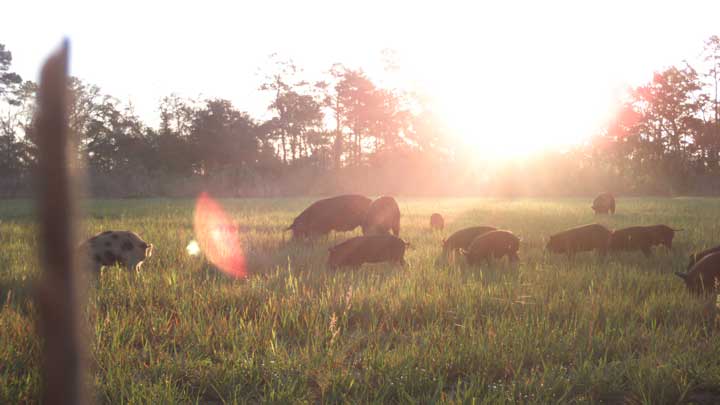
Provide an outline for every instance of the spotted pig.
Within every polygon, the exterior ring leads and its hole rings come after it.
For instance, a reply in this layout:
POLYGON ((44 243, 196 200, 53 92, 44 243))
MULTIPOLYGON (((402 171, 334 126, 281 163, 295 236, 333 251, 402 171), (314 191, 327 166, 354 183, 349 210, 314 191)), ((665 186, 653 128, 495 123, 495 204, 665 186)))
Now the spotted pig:
POLYGON ((80 248, 87 256, 93 269, 98 271, 104 266, 112 266, 118 264, 130 270, 139 271, 142 264, 152 253, 153 245, 147 243, 135 233, 130 231, 105 231, 90 238, 81 244, 80 248))

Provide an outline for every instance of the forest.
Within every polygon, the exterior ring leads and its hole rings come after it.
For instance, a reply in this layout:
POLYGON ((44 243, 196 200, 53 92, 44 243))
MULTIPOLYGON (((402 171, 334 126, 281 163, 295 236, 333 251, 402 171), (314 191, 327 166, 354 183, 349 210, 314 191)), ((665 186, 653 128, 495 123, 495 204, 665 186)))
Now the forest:
MULTIPOLYGON (((71 106, 69 125, 77 146, 77 152, 87 169, 87 192, 96 197, 186 197, 206 191, 225 197, 272 197, 353 192, 423 196, 572 196, 607 191, 629 195, 720 195, 720 125, 718 103, 718 70, 720 66, 720 37, 714 35, 698 46, 702 53, 695 62, 682 61, 656 71, 646 83, 628 88, 613 118, 584 142, 565 149, 500 163, 486 163, 455 138, 423 95, 406 89, 381 87, 362 70, 338 64, 329 67, 322 81, 302 80, 302 68, 273 54, 272 66, 256 89, 269 95, 268 118, 253 117, 231 101, 219 98, 193 99, 171 94, 158 102, 159 125, 147 125, 135 112, 132 105, 103 92, 101 88, 76 77, 70 79, 71 106)), ((22 197, 30 194, 32 173, 36 160, 36 143, 33 126, 37 84, 13 72, 11 50, 0 43, 0 197, 22 197)), ((517 117, 523 117, 522 95, 518 95, 517 117)), ((477 120, 483 120, 483 111, 477 111, 477 120)))

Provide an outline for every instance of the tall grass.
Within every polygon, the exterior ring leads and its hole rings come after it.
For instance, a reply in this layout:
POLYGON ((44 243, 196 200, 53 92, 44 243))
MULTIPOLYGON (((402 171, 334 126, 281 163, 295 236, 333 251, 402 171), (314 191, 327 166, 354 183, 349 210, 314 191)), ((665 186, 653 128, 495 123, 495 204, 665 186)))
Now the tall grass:
MULTIPOLYGON (((93 384, 97 400, 104 403, 393 402, 557 403, 599 402, 662 403, 720 401, 720 340, 716 335, 719 323, 714 300, 691 296, 673 272, 684 269, 690 251, 720 243, 717 199, 619 199, 617 216, 594 217, 586 199, 525 200, 457 199, 398 199, 403 213, 401 236, 413 244, 406 254, 407 268, 372 264, 353 271, 326 271, 326 248, 352 234, 336 234, 312 244, 291 242, 283 230, 311 199, 221 200, 224 207, 240 226, 250 275, 245 281, 227 278, 200 257, 189 257, 184 248, 192 238, 192 200, 95 201, 88 204, 84 236, 107 229, 134 230, 156 248, 139 275, 107 267, 88 291, 87 317, 90 325, 93 384), (677 234, 672 252, 660 249, 648 260, 640 252, 616 254, 604 259, 591 252, 572 258, 545 254, 544 245, 548 235, 571 226, 598 221, 615 228, 638 224, 664 223, 685 230, 677 234), (522 238, 519 265, 503 261, 477 268, 439 258, 442 237, 459 228, 479 224, 493 225, 513 231, 522 238), (429 231, 429 215, 440 211, 446 218, 445 232, 429 231)), ((39 394, 39 343, 35 335, 35 309, 30 299, 33 278, 38 274, 31 207, 24 201, 5 201, 0 210, 0 403, 36 402, 39 394)))

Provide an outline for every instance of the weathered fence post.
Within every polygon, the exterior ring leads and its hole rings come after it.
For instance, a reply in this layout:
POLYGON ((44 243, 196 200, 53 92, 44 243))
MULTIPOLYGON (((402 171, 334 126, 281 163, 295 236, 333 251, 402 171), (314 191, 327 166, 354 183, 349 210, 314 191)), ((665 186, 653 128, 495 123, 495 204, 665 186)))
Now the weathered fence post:
POLYGON ((38 169, 36 175, 36 195, 39 220, 41 264, 43 272, 36 293, 39 315, 39 331, 42 341, 42 404, 81 404, 87 402, 84 373, 84 344, 80 327, 82 314, 79 310, 79 292, 74 250, 75 238, 76 194, 74 171, 78 169, 71 139, 68 133, 67 112, 67 85, 68 45, 66 41, 59 50, 49 58, 42 69, 38 94, 38 110, 35 123, 38 134, 38 169))

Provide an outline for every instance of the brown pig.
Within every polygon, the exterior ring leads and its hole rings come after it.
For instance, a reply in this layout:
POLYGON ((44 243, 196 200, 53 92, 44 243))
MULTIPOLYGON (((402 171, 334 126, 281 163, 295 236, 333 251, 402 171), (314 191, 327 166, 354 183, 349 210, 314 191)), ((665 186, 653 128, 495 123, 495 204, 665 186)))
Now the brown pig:
POLYGON ((446 254, 463 249, 467 250, 471 242, 478 236, 488 232, 496 230, 497 228, 490 226, 476 226, 462 229, 455 232, 443 241, 443 252, 446 254))
POLYGON ((292 230, 294 238, 299 238, 312 237, 326 235, 332 231, 351 231, 362 224, 368 209, 371 203, 370 199, 361 195, 350 194, 319 200, 313 203, 294 219, 293 223, 286 230, 292 230))
POLYGON ((615 213, 615 197, 610 193, 606 192, 602 193, 595 198, 591 207, 594 210, 595 214, 602 214, 615 213))
POLYGON ((390 262, 403 265, 405 264, 404 255, 406 247, 410 245, 401 239, 387 233, 382 234, 370 235, 356 237, 349 239, 329 249, 329 254, 327 264, 328 268, 349 267, 358 267, 365 263, 371 263, 390 262))
POLYGON ((589 224, 569 229, 551 236, 546 246, 547 250, 553 253, 566 253, 569 255, 573 255, 578 252, 597 250, 599 254, 604 256, 608 249, 611 235, 611 231, 606 227, 600 224, 589 224))
POLYGON ((362 226, 363 234, 368 235, 382 233, 388 233, 391 229, 394 236, 399 236, 400 228, 400 218, 401 214, 397 203, 394 197, 384 196, 377 199, 371 203, 367 211, 364 222, 362 226))
POLYGON ((675 230, 665 225, 653 225, 651 226, 635 226, 616 230, 611 234, 610 250, 614 251, 633 250, 641 250, 647 257, 652 254, 651 247, 658 245, 665 245, 669 250, 672 246, 672 241, 674 237, 675 230))
POLYGON ((437 213, 433 213, 430 218, 430 227, 433 229, 438 230, 442 230, 444 227, 444 220, 441 214, 437 213))
POLYGON ((489 262, 491 258, 501 258, 506 255, 510 261, 516 261, 519 259, 517 253, 519 247, 520 239, 511 232, 503 230, 494 230, 476 237, 470 244, 467 250, 461 250, 461 252, 466 258, 468 264, 473 265, 478 264, 483 260, 489 262))

